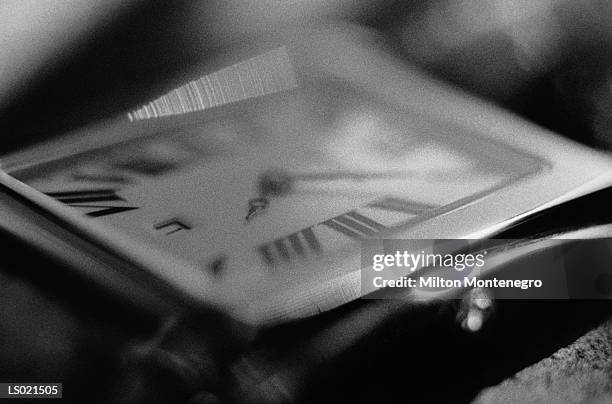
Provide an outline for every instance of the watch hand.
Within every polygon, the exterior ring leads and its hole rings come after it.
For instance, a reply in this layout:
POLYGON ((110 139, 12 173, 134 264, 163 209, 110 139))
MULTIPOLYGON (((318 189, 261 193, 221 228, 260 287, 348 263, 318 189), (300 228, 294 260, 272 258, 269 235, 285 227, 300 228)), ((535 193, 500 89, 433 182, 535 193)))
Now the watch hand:
POLYGON ((299 182, 318 181, 333 181, 337 180, 362 181, 398 178, 417 175, 416 172, 407 170, 399 171, 375 172, 366 172, 338 170, 334 171, 292 173, 281 170, 269 170, 260 175, 258 181, 258 189, 261 195, 272 195, 276 196, 285 195, 292 191, 295 184, 299 182))
POLYGON ((245 219, 247 222, 260 213, 266 210, 269 204, 268 199, 263 197, 259 197, 251 199, 248 203, 249 208, 245 219))

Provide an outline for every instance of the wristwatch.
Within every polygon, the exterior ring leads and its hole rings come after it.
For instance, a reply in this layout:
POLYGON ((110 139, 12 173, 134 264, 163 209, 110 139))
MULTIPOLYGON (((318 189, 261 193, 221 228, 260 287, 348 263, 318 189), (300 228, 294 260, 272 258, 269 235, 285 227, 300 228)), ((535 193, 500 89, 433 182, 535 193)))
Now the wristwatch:
MULTIPOLYGON (((62 263, 87 284, 95 285, 124 302, 161 318, 190 318, 200 332, 239 336, 241 350, 260 332, 331 315, 364 304, 362 299, 377 291, 362 283, 362 245, 369 239, 475 239, 495 236, 560 205, 610 186, 612 158, 557 136, 435 80, 395 59, 389 51, 371 45, 375 39, 361 28, 337 25, 290 29, 228 53, 234 57, 219 70, 189 73, 184 85, 168 90, 122 114, 1 157, 0 185, 4 214, 0 219, 2 229, 62 263)), ((372 320, 401 303, 373 303, 372 320)), ((243 376, 253 361, 243 361, 233 368, 243 376)), ((358 336, 359 326, 345 325, 358 336)), ((341 346, 352 345, 349 337, 341 346)))

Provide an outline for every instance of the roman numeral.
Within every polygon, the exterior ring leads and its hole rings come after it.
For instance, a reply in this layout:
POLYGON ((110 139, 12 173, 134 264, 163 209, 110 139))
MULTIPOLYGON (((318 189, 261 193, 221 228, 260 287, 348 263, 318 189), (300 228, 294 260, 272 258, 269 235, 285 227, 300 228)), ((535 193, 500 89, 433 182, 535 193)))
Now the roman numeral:
POLYGON ((214 274, 212 275, 219 275, 226 267, 227 261, 227 257, 224 255, 220 255, 209 262, 207 266, 209 270, 214 274))
POLYGON ((351 211, 320 223, 351 238, 360 240, 372 237, 376 234, 388 228, 382 224, 364 216, 354 211, 351 211))
POLYGON ((389 211, 400 212, 411 214, 417 214, 436 208, 436 206, 411 201, 392 197, 388 197, 383 199, 375 201, 365 206, 369 207, 376 208, 389 211))
POLYGON ((173 162, 168 159, 164 159, 151 157, 141 157, 117 163, 114 166, 121 169, 145 175, 154 176, 162 175, 177 168, 179 163, 173 162))
POLYGON ((312 226, 300 231, 259 246, 258 249, 265 262, 271 265, 275 264, 280 261, 289 261, 294 258, 301 257, 306 257, 309 252, 317 253, 321 250, 321 246, 314 233, 312 226))
POLYGON ((95 182, 121 184, 128 184, 132 182, 132 180, 126 176, 107 174, 109 175, 99 174, 94 174, 79 172, 72 174, 72 180, 95 182))
POLYGON ((47 193, 47 195, 61 202, 73 207, 86 208, 94 208, 99 209, 87 213, 86 215, 92 217, 99 217, 106 216, 132 210, 138 209, 137 207, 127 206, 99 205, 90 203, 97 202, 121 202, 125 200, 116 194, 116 191, 111 189, 101 189, 97 190, 83 190, 63 192, 57 192, 47 193))

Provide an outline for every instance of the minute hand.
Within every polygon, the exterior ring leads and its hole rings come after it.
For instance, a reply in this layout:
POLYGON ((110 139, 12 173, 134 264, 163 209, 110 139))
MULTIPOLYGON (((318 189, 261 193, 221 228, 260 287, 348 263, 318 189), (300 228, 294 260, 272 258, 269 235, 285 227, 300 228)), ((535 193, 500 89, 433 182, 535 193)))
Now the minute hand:
POLYGON ((400 178, 409 176, 414 177, 418 173, 408 170, 396 171, 374 172, 344 171, 344 170, 318 172, 288 172, 280 170, 272 170, 260 174, 258 185, 261 195, 274 196, 285 195, 291 191, 297 182, 301 182, 346 180, 351 181, 362 181, 400 178))

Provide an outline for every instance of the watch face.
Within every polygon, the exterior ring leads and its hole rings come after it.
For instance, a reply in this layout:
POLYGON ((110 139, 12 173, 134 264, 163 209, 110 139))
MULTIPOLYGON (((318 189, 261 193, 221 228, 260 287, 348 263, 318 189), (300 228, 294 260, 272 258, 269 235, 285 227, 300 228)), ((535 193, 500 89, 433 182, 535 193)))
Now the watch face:
MULTIPOLYGON (((534 202, 521 207, 518 200, 506 200, 505 208, 491 208, 495 195, 551 171, 551 164, 542 154, 451 122, 445 122, 409 108, 332 74, 300 75, 300 66, 296 66, 298 88, 286 88, 257 98, 247 97, 232 105, 217 105, 213 114, 204 111, 202 99, 191 111, 199 117, 137 136, 123 136, 118 128, 103 143, 84 132, 80 137, 86 146, 53 158, 37 158, 31 153, 28 161, 8 170, 11 175, 39 192, 72 208, 72 214, 87 217, 181 261, 192 263, 224 296, 229 305, 250 313, 258 321, 304 315, 333 307, 360 296, 354 275, 359 269, 361 241, 367 238, 400 238, 437 220, 439 224, 468 205, 473 208, 461 218, 468 226, 448 222, 444 236, 464 236, 535 208, 534 202)), ((163 101, 163 97, 148 110, 144 107, 124 118, 127 128, 135 120, 163 120, 163 101)), ((182 113, 180 108, 167 107, 166 115, 182 113)), ((181 271, 179 266, 165 268, 169 272, 181 271)))

